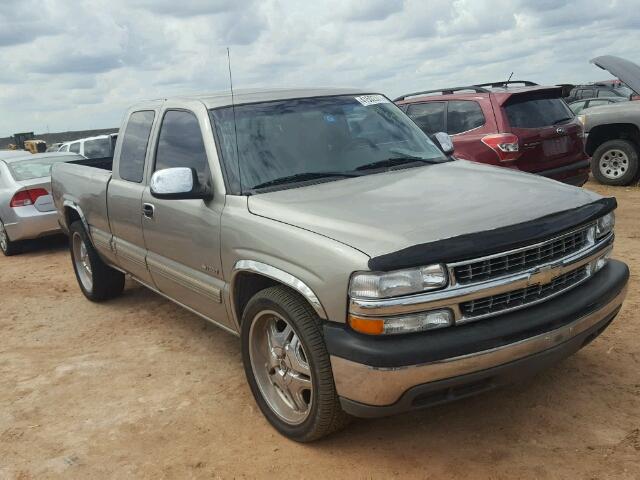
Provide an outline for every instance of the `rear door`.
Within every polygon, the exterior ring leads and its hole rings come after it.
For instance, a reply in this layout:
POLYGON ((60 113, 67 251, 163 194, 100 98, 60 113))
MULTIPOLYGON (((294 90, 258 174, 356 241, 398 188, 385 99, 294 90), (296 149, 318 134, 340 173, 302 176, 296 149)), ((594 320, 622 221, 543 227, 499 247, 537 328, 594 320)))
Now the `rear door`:
POLYGON ((120 153, 117 157, 114 165, 113 176, 109 184, 107 197, 108 207, 108 214, 118 263, 121 267, 146 284, 153 285, 152 279, 146 264, 146 250, 143 233, 142 222, 142 195, 145 188, 145 166, 147 154, 147 147, 156 114, 155 110, 141 110, 132 112, 128 119, 120 148, 120 153))
POLYGON ((571 110, 560 96, 559 90, 536 90, 531 92, 515 93, 508 97, 501 107, 507 126, 506 131, 515 134, 518 138, 521 154, 514 164, 520 169, 531 172, 546 170, 577 162, 585 158, 583 142, 581 137, 582 127, 571 110))
MULTIPOLYGON (((147 261, 155 284, 159 291, 200 314, 230 328, 222 297, 224 282, 220 255, 221 217, 225 199, 224 191, 215 191, 213 200, 175 199, 167 200, 153 197, 147 186, 143 196, 143 203, 148 212, 143 221, 145 241, 148 250, 147 261)), ((213 184, 212 167, 217 159, 208 112, 202 104, 193 104, 189 110, 184 109, 182 103, 178 109, 169 107, 164 111, 157 138, 151 172, 174 167, 188 167, 196 170, 201 184, 213 184), (210 143, 204 141, 207 136, 210 143)))
POLYGON ((455 156, 461 159, 476 161, 484 163, 493 163, 495 154, 484 146, 480 140, 489 133, 495 133, 496 127, 492 112, 489 107, 486 117, 480 102, 476 100, 451 100, 447 101, 446 131, 452 138, 455 148, 455 156))

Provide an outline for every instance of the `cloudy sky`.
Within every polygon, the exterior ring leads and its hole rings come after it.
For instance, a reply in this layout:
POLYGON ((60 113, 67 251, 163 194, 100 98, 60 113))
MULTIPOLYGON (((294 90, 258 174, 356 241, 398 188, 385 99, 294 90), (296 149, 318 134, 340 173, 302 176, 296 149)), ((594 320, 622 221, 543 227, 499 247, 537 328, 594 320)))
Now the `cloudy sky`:
POLYGON ((231 48, 235 88, 299 86, 353 86, 381 91, 392 97, 408 91, 504 79, 514 70, 514 77, 545 83, 587 82, 611 77, 587 62, 591 57, 610 53, 640 62, 640 12, 636 0, 452 0, 0 0, 0 137, 24 130, 41 132, 118 126, 125 106, 138 100, 176 94, 228 89, 226 46, 231 48))

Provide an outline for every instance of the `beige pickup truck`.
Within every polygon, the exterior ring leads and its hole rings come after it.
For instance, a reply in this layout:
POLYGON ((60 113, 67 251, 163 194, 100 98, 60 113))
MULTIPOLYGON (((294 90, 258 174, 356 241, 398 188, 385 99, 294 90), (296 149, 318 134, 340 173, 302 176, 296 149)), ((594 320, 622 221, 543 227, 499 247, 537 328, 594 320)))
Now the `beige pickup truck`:
POLYGON ((53 167, 52 188, 60 223, 69 234, 72 260, 81 290, 92 301, 111 300, 123 291, 125 274, 240 338, 246 376, 257 403, 269 422, 283 434, 297 441, 312 441, 343 427, 351 416, 368 417, 393 414, 466 397, 520 379, 575 352, 600 334, 616 316, 624 299, 629 273, 626 265, 611 258, 616 200, 537 176, 454 159, 447 135, 436 135, 437 145, 383 95, 359 90, 309 89, 262 91, 165 99, 138 104, 127 111, 116 145, 112 171, 83 165, 59 164, 53 167))

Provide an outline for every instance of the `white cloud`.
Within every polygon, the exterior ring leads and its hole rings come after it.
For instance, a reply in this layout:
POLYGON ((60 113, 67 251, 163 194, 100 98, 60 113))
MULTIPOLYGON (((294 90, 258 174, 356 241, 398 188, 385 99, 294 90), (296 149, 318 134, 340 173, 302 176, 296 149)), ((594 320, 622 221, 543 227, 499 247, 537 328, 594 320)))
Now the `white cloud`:
POLYGON ((633 0, 600 0, 531 2, 527 0, 329 0, 314 2, 274 0, 97 0, 75 1, 53 0, 3 0, 0 13, 0 137, 20 131, 79 129, 118 126, 126 106, 140 99, 229 88, 225 47, 231 47, 235 87, 333 86, 359 86, 394 96, 410 91, 503 79, 513 71, 514 77, 549 83, 593 81, 609 76, 587 62, 591 57, 611 53, 639 61, 636 45, 640 42, 640 11, 633 0))

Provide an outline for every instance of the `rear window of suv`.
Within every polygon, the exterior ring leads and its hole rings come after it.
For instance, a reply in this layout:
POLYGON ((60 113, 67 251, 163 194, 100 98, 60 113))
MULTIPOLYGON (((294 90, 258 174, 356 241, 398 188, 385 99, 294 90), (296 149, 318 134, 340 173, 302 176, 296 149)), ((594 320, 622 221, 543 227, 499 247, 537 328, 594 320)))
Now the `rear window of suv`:
POLYGON ((574 118, 573 113, 561 98, 528 98, 518 99, 508 102, 504 107, 510 126, 514 128, 538 128, 550 126, 566 122, 574 118))

